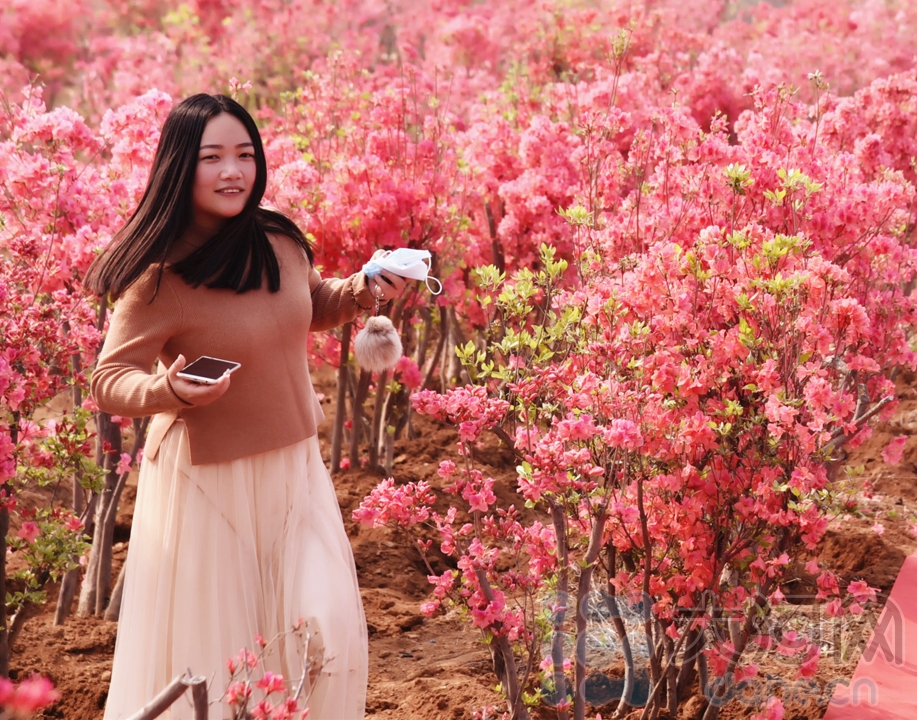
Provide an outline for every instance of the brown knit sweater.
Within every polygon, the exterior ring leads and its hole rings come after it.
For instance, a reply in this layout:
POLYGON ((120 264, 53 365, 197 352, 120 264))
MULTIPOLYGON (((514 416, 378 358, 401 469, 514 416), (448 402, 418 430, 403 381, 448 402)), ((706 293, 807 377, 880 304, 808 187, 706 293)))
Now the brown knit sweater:
POLYGON ((288 238, 271 238, 281 269, 281 289, 275 294, 264 288, 239 294, 231 290, 189 287, 179 276, 166 269, 157 294, 158 267, 151 267, 118 299, 96 369, 91 377, 91 393, 101 410, 130 418, 153 415, 145 450, 146 457, 154 458, 165 432, 179 417, 188 425, 192 465, 226 461, 290 445, 315 434, 323 415, 309 376, 306 339, 309 331, 324 330, 346 323, 375 304, 362 272, 345 279, 322 279, 299 247, 288 238), (208 406, 196 407, 183 402, 173 391, 164 371, 182 353, 189 363, 203 354, 240 362, 226 394, 208 406), (151 373, 157 358, 161 363, 161 374, 151 373))

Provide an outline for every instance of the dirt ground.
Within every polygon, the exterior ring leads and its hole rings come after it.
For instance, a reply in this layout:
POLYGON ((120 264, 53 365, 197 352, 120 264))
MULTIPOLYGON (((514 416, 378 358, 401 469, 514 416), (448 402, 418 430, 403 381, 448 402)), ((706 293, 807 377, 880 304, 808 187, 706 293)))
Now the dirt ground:
MULTIPOLYGON (((478 631, 454 613, 427 619, 419 613, 419 604, 430 597, 427 573, 418 553, 394 531, 360 527, 351 521, 351 513, 383 475, 360 469, 337 473, 334 478, 344 522, 351 538, 369 630, 370 669, 366 716, 378 720, 461 720, 501 703, 486 648, 478 631)), ((849 467, 862 466, 862 473, 851 481, 851 493, 859 509, 833 521, 819 552, 821 560, 847 580, 862 579, 888 594, 903 560, 917 548, 917 540, 908 531, 908 522, 917 514, 917 440, 908 440, 902 464, 893 467, 883 464, 880 451, 892 436, 917 434, 917 380, 907 374, 899 380, 900 407, 893 420, 874 429, 872 438, 850 455, 849 467), (885 528, 881 535, 875 530, 877 521, 885 528)), ((94 618, 69 618, 63 627, 54 627, 52 601, 42 613, 28 620, 12 651, 11 675, 22 678, 36 671, 51 677, 62 698, 39 717, 73 720, 101 720, 109 679, 118 624, 94 618)), ((788 625, 819 635, 824 655, 815 682, 796 681, 796 664, 783 663, 772 653, 753 660, 759 664, 759 675, 720 715, 725 720, 747 717, 755 711, 753 700, 777 692, 787 705, 785 720, 821 718, 834 684, 850 678, 880 608, 870 607, 863 615, 838 621, 821 616, 818 605, 789 603, 777 611, 788 625)), ((394 477, 400 482, 425 479, 437 487, 436 469, 442 459, 454 456, 456 435, 449 428, 418 417, 418 438, 400 441, 396 447, 394 477)), ((597 674, 589 692, 595 710, 610 716, 615 676, 621 674, 612 657, 599 654, 589 664, 606 672, 597 674)), ((136 489, 129 485, 122 501, 116 533, 115 573, 125 558, 136 489)), ((514 478, 511 456, 495 446, 482 453, 492 475, 507 489, 514 478)), ((325 407, 328 418, 322 427, 323 447, 328 451, 334 388, 331 376, 319 373, 318 390, 326 392, 325 407)), ((807 593, 813 581, 801 568, 796 580, 785 588, 786 595, 807 593)), ((701 697, 683 703, 677 717, 688 720, 700 717, 701 697)), ((544 707, 532 713, 539 720, 555 717, 544 707)), ((56 598, 56 588, 50 588, 49 597, 56 598)))

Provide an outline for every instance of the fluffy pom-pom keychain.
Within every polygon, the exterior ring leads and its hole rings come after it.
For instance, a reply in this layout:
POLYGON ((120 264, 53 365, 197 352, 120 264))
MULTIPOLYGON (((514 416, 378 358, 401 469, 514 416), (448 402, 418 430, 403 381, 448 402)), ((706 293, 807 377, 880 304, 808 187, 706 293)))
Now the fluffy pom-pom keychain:
POLYGON ((354 341, 354 356, 359 366, 374 373, 378 373, 393 368, 402 355, 402 345, 399 335, 391 321, 387 316, 379 315, 379 302, 377 297, 376 302, 375 316, 369 318, 363 328, 358 332, 354 341))

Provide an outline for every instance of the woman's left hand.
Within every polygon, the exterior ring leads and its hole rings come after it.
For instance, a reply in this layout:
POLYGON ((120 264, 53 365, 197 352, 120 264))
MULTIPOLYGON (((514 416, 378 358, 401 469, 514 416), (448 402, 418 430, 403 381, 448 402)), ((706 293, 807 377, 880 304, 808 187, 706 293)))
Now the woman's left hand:
MULTIPOLYGON (((372 294, 381 304, 385 304, 401 295, 406 285, 406 279, 386 270, 382 270, 380 274, 369 279, 368 285, 372 294)), ((385 250, 377 250, 373 255, 371 259, 376 259, 384 254, 385 250)))

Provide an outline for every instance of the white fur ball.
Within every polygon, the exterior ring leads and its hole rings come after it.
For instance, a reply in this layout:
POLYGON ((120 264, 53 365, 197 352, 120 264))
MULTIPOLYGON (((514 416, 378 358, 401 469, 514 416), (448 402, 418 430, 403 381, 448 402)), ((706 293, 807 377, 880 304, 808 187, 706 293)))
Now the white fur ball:
POLYGON ((399 335, 389 318, 385 316, 375 316, 368 319, 363 329, 358 332, 354 341, 354 355, 357 363, 360 367, 375 373, 390 369, 397 363, 402 354, 402 346, 399 335))

